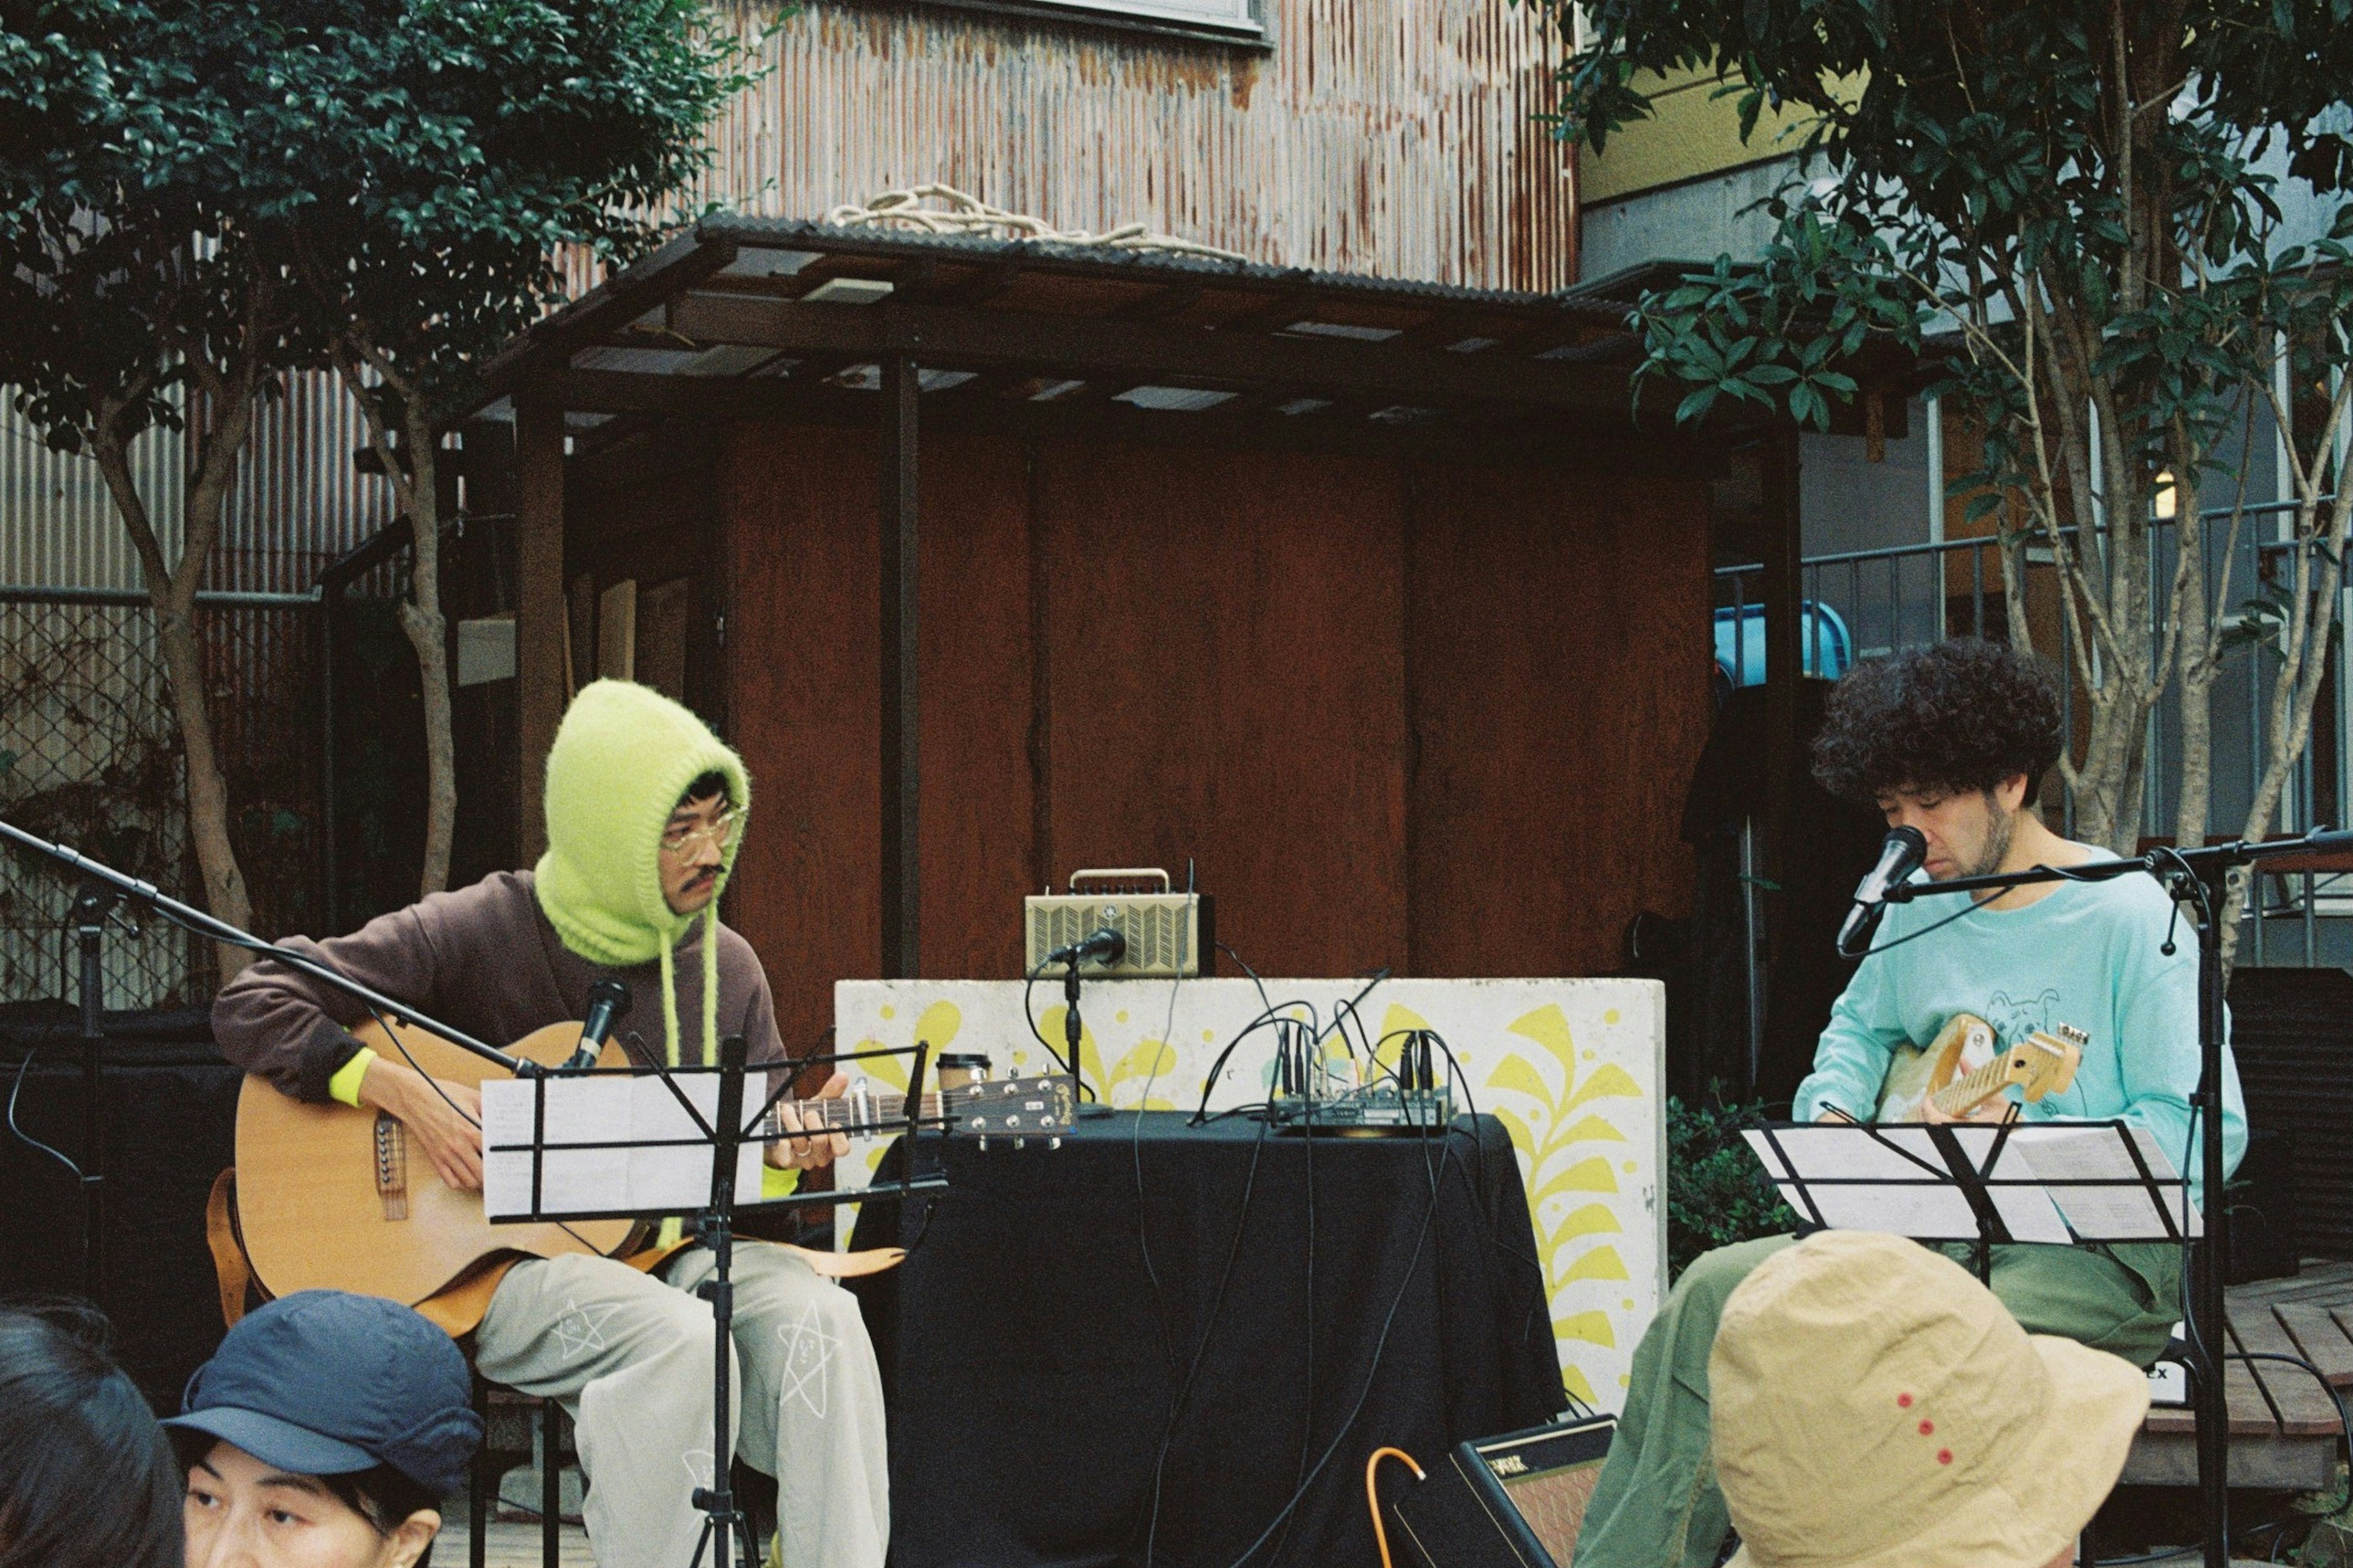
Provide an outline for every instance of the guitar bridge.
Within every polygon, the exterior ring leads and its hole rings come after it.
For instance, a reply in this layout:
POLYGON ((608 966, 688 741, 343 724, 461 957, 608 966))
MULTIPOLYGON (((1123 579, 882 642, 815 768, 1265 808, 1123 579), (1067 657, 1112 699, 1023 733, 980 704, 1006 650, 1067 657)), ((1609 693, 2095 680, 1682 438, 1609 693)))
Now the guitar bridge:
POLYGON ((375 1180, 385 1220, 400 1221, 409 1217, 406 1173, 407 1158, 406 1130, 392 1115, 379 1112, 375 1122, 375 1180))

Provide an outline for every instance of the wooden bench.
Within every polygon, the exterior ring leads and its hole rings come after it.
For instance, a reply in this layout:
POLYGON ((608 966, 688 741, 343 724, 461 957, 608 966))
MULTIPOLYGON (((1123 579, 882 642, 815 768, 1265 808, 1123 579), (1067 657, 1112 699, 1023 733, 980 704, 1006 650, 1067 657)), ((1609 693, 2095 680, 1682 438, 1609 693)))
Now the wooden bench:
MULTIPOLYGON (((2334 1488, 2343 1434, 2337 1405, 2304 1368, 2277 1362, 2232 1362, 2224 1372, 2230 1415, 2230 1481, 2233 1487, 2327 1491, 2334 1488)), ((2232 1288, 2228 1293, 2230 1347, 2232 1352, 2298 1355, 2312 1363, 2339 1393, 2353 1398, 2353 1264, 2308 1261, 2298 1277, 2232 1288)), ((2158 1407, 2151 1410, 2124 1468, 2122 1484, 2189 1486, 2197 1482, 2195 1417, 2186 1407, 2158 1407)))

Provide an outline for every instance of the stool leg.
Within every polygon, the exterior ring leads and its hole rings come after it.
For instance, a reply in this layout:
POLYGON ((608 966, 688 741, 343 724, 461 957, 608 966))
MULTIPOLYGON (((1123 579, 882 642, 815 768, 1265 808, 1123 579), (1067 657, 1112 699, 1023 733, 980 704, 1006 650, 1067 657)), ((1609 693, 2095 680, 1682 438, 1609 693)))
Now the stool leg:
MULTIPOLYGON (((494 1479, 489 1468, 487 1438, 477 1449, 471 1464, 469 1506, 470 1534, 469 1550, 469 1568, 486 1568, 487 1525, 489 1510, 488 1491, 494 1479)), ((472 1379, 471 1402, 476 1414, 483 1418, 487 1431, 487 1385, 478 1373, 472 1379)))
POLYGON ((564 1417, 558 1401, 549 1398, 543 1403, 542 1424, 542 1459, 543 1568, 560 1568, 561 1531, 561 1423, 564 1417))

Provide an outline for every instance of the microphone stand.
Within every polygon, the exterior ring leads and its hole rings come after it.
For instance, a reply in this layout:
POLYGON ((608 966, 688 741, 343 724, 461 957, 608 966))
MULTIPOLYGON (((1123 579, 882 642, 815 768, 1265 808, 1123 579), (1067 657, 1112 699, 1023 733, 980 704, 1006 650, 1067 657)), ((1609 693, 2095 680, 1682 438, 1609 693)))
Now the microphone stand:
POLYGON ((79 998, 83 1091, 84 1131, 79 1164, 83 1204, 83 1295, 103 1310, 105 1303, 106 1261, 106 1208, 102 1063, 104 1050, 102 942, 105 924, 119 898, 115 891, 97 878, 85 876, 67 918, 76 935, 79 952, 79 998))
POLYGON ((2021 887, 2064 881, 2105 881, 2140 872, 2155 877, 2175 900, 2195 906, 2199 957, 2200 1079, 2192 1101, 2200 1141, 2202 1236, 2193 1249, 2189 1317, 2198 1460, 2205 1568, 2228 1568, 2228 1410, 2222 1367, 2227 1356, 2222 1062, 2226 1022, 2220 921, 2225 879, 2232 868, 2282 856, 2353 851, 2353 832, 2314 829, 2295 838, 2256 842, 2240 840, 2192 849, 2160 847, 2133 858, 2097 861, 2062 869, 2045 866, 1929 883, 1905 882, 1887 889, 1883 902, 1903 903, 1929 896, 2008 891, 2021 887))
POLYGON ((269 942, 163 893, 154 885, 120 872, 68 847, 47 841, 0 819, 0 840, 31 850, 83 879, 85 889, 74 907, 83 941, 85 1039, 96 1030, 90 1009, 95 991, 96 920, 82 911, 99 891, 110 901, 122 898, 153 910, 179 925, 215 941, 242 948, 286 964, 357 999, 374 1010, 427 1031, 518 1077, 535 1077, 543 1070, 539 1064, 517 1057, 441 1023, 408 1005, 344 975, 334 967, 297 950, 269 942))

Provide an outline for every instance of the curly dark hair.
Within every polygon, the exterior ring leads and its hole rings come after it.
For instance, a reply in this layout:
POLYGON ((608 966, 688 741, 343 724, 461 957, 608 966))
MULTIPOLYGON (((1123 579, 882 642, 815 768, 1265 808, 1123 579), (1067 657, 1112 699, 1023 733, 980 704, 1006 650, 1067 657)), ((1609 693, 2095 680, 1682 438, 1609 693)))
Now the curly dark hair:
POLYGON ((1828 699, 1824 723, 1812 746, 1812 773, 1826 790, 1865 804, 1894 789, 1989 791, 2014 774, 2026 776, 2025 805, 2035 804, 2043 777, 2059 758, 2063 742, 2058 677, 2046 660, 1977 638, 1957 638, 1851 668, 1828 699))

